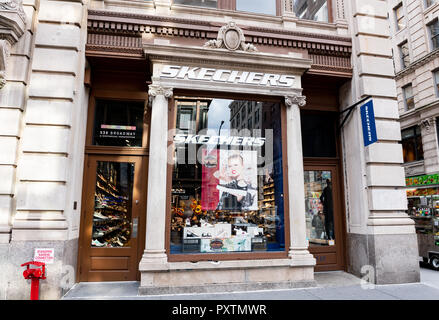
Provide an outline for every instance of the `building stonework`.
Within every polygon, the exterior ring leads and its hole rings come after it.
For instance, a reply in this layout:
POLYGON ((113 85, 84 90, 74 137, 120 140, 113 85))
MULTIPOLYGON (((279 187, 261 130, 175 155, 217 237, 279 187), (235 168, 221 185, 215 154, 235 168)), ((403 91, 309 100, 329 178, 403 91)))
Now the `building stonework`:
MULTIPOLYGON (((419 65, 402 70, 395 61, 396 73, 392 62, 398 41, 387 31, 394 26, 386 13, 398 3, 388 0, 351 1, 343 0, 319 1, 327 11, 327 21, 313 21, 306 18, 310 13, 325 18, 320 12, 294 12, 295 0, 283 0, 275 15, 237 11, 233 8, 212 8, 181 5, 170 0, 132 1, 80 0, 76 1, 24 0, 20 10, 15 10, 16 22, 1 39, 7 39, 0 61, 5 81, 0 91, 0 250, 1 257, 0 294, 0 299, 28 299, 29 283, 23 279, 20 264, 32 260, 35 248, 54 248, 55 262, 47 266, 48 273, 40 291, 40 299, 59 299, 77 282, 98 280, 105 273, 110 281, 139 280, 141 294, 150 294, 266 288, 287 288, 314 285, 314 270, 345 270, 361 277, 371 266, 374 272, 371 280, 376 284, 419 282, 418 252, 414 224, 408 215, 400 130, 415 124, 421 125, 425 160, 412 168, 424 167, 425 173, 438 171, 435 111, 436 96, 427 92, 436 88, 428 76, 437 61, 417 36, 421 31, 405 29, 396 37, 410 36, 411 59, 419 65), (182 254, 172 254, 171 210, 169 200, 172 196, 168 129, 174 129, 174 102, 199 96, 205 98, 242 99, 262 101, 253 105, 253 128, 262 129, 264 118, 262 108, 272 102, 269 122, 279 118, 283 128, 273 127, 283 139, 282 204, 283 233, 276 252, 252 252, 215 255, 213 261, 199 252, 189 260, 182 254), (100 177, 90 173, 101 162, 110 160, 110 149, 128 159, 139 158, 145 179, 140 179, 133 208, 140 214, 131 223, 131 231, 138 230, 136 251, 107 263, 91 249, 86 233, 91 228, 95 199, 90 191, 100 177), (303 145, 312 122, 303 120, 315 114, 332 116, 339 125, 342 118, 338 113, 366 96, 373 96, 378 142, 364 148, 359 107, 355 109, 336 138, 337 155, 318 167, 303 145), (144 101, 145 108, 142 112, 144 139, 141 148, 104 148, 93 142, 95 109, 100 100, 144 101), (328 255, 309 242, 305 183, 311 170, 331 172, 334 185, 336 243, 328 255), (401 86, 413 81, 415 109, 403 113, 401 104, 401 86), (180 77, 162 77, 163 68, 170 65, 187 67, 180 77), (294 84, 288 87, 272 86, 282 76, 294 78, 294 84), (202 69, 205 75, 194 74, 191 80, 190 67, 202 69), (228 83, 218 70, 226 71, 234 83, 228 83), (265 77, 267 85, 255 84, 265 77), (117 272, 131 268, 127 273, 117 272)), ((407 17, 432 21, 439 10, 437 4, 420 15, 416 0, 407 0, 407 17)), ((8 8, 0 8, 0 15, 9 15, 8 8)), ((326 230, 328 248, 332 242, 326 230)), ((245 103, 235 111, 249 107, 245 103)), ((242 121, 249 123, 248 114, 242 121)))

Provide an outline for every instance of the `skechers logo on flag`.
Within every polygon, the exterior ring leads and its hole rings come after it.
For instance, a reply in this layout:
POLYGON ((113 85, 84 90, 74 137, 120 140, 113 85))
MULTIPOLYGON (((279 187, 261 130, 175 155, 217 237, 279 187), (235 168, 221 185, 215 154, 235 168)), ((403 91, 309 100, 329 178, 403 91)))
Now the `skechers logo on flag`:
POLYGON ((364 144, 365 147, 378 141, 377 136, 375 120, 374 113, 373 102, 372 100, 360 107, 363 132, 364 144))

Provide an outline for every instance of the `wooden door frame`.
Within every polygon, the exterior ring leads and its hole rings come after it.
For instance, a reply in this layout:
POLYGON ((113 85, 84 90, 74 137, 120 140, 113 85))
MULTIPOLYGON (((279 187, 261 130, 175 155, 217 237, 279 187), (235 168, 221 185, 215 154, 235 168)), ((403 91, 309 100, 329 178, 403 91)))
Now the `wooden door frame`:
MULTIPOLYGON (((146 210, 147 196, 146 191, 147 171, 147 157, 128 155, 113 155, 91 154, 85 154, 84 180, 82 195, 82 203, 80 223, 80 233, 78 241, 77 282, 85 281, 89 281, 87 272, 83 270, 89 270, 90 256, 90 238, 88 234, 90 231, 86 213, 87 209, 88 197, 93 197, 90 187, 92 188, 96 185, 95 180, 96 172, 90 169, 95 167, 89 165, 92 161, 100 161, 125 162, 133 162, 133 160, 141 166, 135 169, 135 177, 133 182, 137 182, 133 187, 133 203, 137 195, 140 200, 140 207, 137 208, 138 212, 138 228, 136 240, 137 249, 135 252, 135 257, 132 258, 134 264, 138 266, 143 253, 145 245, 146 217, 146 210), (138 190, 135 189, 137 184, 138 190)), ((140 273, 137 267, 134 271, 136 280, 140 280, 140 273)), ((117 255, 117 247, 114 252, 109 252, 109 256, 117 255)))
POLYGON ((322 254, 335 252, 337 256, 337 264, 320 265, 316 265, 315 271, 324 271, 347 270, 346 233, 344 197, 344 189, 342 167, 338 158, 304 158, 304 171, 327 171, 331 170, 333 173, 332 179, 334 203, 334 225, 335 239, 336 243, 335 248, 333 246, 323 247, 315 247, 309 246, 310 253, 315 254, 322 254))
MULTIPOLYGON (((128 92, 121 90, 106 90, 100 89, 96 90, 92 88, 90 93, 89 100, 87 117, 85 147, 84 166, 82 183, 81 208, 80 227, 78 241, 77 271, 76 278, 76 282, 84 281, 81 276, 82 270, 82 262, 84 250, 82 247, 84 239, 85 217, 85 202, 87 195, 88 174, 87 164, 91 156, 114 157, 141 156, 141 162, 144 167, 142 181, 144 188, 142 202, 145 207, 141 209, 145 214, 142 221, 139 215, 138 236, 138 249, 136 261, 140 261, 145 246, 146 236, 146 214, 147 192, 148 163, 149 159, 150 111, 145 114, 143 125, 143 132, 142 147, 125 147, 103 146, 93 146, 92 140, 94 124, 96 101, 98 99, 118 100, 135 101, 143 101, 145 105, 145 110, 148 111, 148 92, 128 92)), ((137 269, 136 279, 140 281, 140 273, 137 269)))

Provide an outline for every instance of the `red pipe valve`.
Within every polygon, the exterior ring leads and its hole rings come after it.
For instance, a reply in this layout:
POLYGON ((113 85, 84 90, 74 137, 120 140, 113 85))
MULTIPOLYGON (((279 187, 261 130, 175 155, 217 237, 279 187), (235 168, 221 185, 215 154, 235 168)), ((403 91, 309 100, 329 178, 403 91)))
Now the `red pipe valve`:
POLYGON ((46 279, 45 267, 45 263, 41 262, 34 261, 30 261, 25 263, 21 265, 22 267, 27 266, 26 270, 23 271, 23 275, 25 279, 30 279, 31 281, 31 300, 38 300, 39 298, 39 282, 40 278, 42 280, 46 279), (39 267, 43 267, 41 269, 39 268, 30 268, 31 264, 32 265, 39 267))

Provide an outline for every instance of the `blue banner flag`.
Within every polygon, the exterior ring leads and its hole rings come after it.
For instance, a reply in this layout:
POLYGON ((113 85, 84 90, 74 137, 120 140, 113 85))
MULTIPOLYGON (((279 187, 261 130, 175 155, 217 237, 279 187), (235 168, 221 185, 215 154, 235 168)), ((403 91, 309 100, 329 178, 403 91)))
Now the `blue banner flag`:
POLYGON ((376 142, 378 140, 377 137, 376 127, 375 120, 373 104, 373 100, 371 100, 365 104, 360 108, 361 114, 363 133, 364 143, 365 147, 376 142))

